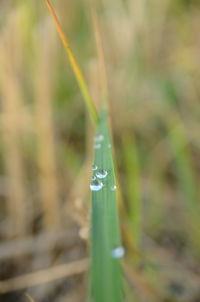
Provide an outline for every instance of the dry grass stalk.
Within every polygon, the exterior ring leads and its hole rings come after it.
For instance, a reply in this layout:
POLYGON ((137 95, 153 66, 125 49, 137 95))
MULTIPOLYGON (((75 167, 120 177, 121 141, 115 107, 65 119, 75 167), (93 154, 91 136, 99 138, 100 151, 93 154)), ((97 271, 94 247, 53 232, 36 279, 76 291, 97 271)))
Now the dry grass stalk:
POLYGON ((0 53, 1 69, 0 75, 1 83, 2 115, 3 125, 2 131, 5 166, 5 171, 8 181, 7 185, 9 189, 7 199, 7 205, 8 215, 10 219, 8 232, 10 236, 21 235, 27 233, 27 225, 26 200, 27 196, 26 191, 24 169, 22 161, 22 151, 21 147, 23 132, 26 127, 27 117, 23 107, 20 83, 18 72, 21 67, 20 52, 21 54, 21 42, 19 32, 18 23, 20 16, 16 10, 16 13, 8 16, 7 26, 1 36, 1 49, 0 53), (12 52, 14 48, 16 52, 12 52))
POLYGON ((37 45, 39 40, 37 59, 37 64, 35 72, 35 110, 36 132, 38 146, 38 150, 37 154, 39 170, 39 177, 41 200, 44 212, 44 223, 47 228, 49 227, 58 228, 60 225, 59 194, 59 190, 57 180, 55 150, 55 145, 52 106, 52 97, 53 91, 52 87, 54 63, 53 57, 55 50, 55 36, 53 33, 52 28, 47 22, 41 29, 37 36, 37 45))
POLYGON ((21 276, 13 278, 8 280, 0 281, 0 292, 3 293, 19 290, 39 285, 49 282, 52 282, 59 279, 64 278, 83 273, 87 270, 88 266, 88 259, 83 259, 79 260, 69 263, 60 265, 47 269, 35 272, 21 276))
POLYGON ((77 240, 75 234, 75 230, 69 229, 71 230, 67 230, 56 232, 47 232, 41 233, 37 236, 31 237, 27 237, 22 239, 18 239, 5 242, 0 244, 0 260, 4 260, 4 261, 9 258, 16 257, 29 254, 35 255, 38 254, 50 252, 54 247, 58 245, 62 245, 64 247, 69 247, 74 244, 77 240))

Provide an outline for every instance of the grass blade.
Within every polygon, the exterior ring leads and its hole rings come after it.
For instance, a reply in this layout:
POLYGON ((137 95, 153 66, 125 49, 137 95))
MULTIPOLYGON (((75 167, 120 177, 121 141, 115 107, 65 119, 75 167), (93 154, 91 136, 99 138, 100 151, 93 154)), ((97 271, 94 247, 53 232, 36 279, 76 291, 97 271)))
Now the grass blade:
POLYGON ((140 178, 141 176, 139 158, 138 152, 135 140, 133 136, 127 136, 123 139, 124 159, 125 169, 127 177, 127 194, 129 202, 128 207, 129 215, 128 219, 130 224, 130 230, 132 234, 134 247, 139 248, 141 236, 141 229, 142 213, 141 190, 140 178))
POLYGON ((63 44, 67 55, 75 75, 81 92, 86 104, 89 113, 91 118, 95 124, 96 124, 98 120, 98 116, 91 96, 87 85, 83 75, 78 64, 69 42, 56 15, 55 11, 49 0, 45 0, 47 6, 54 20, 58 33, 63 44))
POLYGON ((103 183, 103 187, 99 190, 95 190, 91 187, 92 193, 91 238, 91 252, 90 301, 95 302, 118 302, 122 301, 122 280, 120 264, 120 259, 123 254, 123 249, 120 244, 119 224, 117 211, 115 179, 109 131, 106 113, 104 110, 101 112, 99 125, 97 130, 95 154, 93 170, 93 177, 97 178, 90 183, 95 186, 95 189, 103 183), (102 176, 106 172, 108 173, 106 177, 101 179, 97 177, 99 172, 102 176))
POLYGON ((199 236, 200 222, 199 217, 200 213, 198 184, 197 177, 193 165, 192 155, 189 143, 185 134, 184 129, 181 125, 175 128, 171 127, 169 134, 169 142, 171 149, 175 156, 176 173, 178 182, 180 189, 182 205, 184 206, 185 210, 185 216, 187 220, 187 225, 186 229, 189 233, 189 239, 193 246, 198 257, 200 257, 200 243, 199 236))

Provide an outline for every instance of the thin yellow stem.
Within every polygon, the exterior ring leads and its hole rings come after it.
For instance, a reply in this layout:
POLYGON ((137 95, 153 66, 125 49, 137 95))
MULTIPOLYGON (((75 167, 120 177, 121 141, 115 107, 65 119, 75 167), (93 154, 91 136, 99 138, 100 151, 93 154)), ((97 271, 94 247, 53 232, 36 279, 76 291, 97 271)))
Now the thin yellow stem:
POLYGON ((87 85, 76 59, 70 46, 70 44, 64 32, 56 14, 54 9, 49 0, 45 0, 47 6, 54 20, 58 33, 63 44, 68 57, 73 70, 75 75, 82 94, 91 117, 91 118, 96 125, 98 120, 98 115, 91 96, 87 85))

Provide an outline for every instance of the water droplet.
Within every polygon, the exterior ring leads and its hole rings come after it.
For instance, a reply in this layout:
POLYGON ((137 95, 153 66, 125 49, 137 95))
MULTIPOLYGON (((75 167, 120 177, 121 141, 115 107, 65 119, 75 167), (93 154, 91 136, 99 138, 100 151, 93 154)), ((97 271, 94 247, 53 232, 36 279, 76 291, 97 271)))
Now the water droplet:
POLYGON ((92 181, 90 185, 91 192, 92 191, 98 191, 102 189, 103 187, 103 183, 97 179, 96 179, 92 181))
POLYGON ((104 136, 102 135, 98 135, 94 137, 94 141, 97 143, 99 143, 103 141, 104 140, 104 136))
POLYGON ((111 148, 112 145, 110 144, 108 144, 108 148, 111 148))
POLYGON ((95 180, 97 178, 94 176, 92 176, 92 180, 95 180))
POLYGON ((108 174, 107 170, 103 169, 102 169, 98 170, 98 172, 96 174, 97 177, 101 179, 105 178, 108 174))
POLYGON ((117 187, 115 186, 117 185, 113 185, 112 187, 111 185, 111 191, 115 191, 117 187))
POLYGON ((92 165, 92 171, 96 171, 98 168, 96 165, 92 165))
POLYGON ((112 257, 118 259, 122 258, 125 254, 125 249, 121 246, 118 247, 112 250, 112 257))
POLYGON ((94 144, 94 149, 100 149, 101 148, 101 144, 94 144))

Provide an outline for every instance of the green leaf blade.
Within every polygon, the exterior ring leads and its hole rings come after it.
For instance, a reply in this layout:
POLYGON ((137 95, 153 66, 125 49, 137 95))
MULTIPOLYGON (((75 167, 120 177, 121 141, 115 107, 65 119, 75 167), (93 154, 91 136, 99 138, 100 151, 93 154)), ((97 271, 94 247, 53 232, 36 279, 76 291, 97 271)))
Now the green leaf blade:
POLYGON ((98 191, 92 191, 92 203, 91 226, 91 278, 90 282, 91 286, 90 297, 90 301, 95 302, 122 302, 122 280, 120 262, 120 257, 113 257, 113 252, 116 248, 120 248, 121 244, 119 228, 119 222, 117 210, 116 193, 114 186, 116 185, 113 164, 111 142, 107 120, 106 111, 101 111, 99 126, 97 130, 97 137, 101 137, 103 138, 101 142, 96 142, 97 148, 95 149, 94 164, 98 169, 94 171, 93 177, 96 177, 96 173, 101 170, 105 170, 108 174, 106 177, 98 180, 103 183, 103 188, 98 191))

